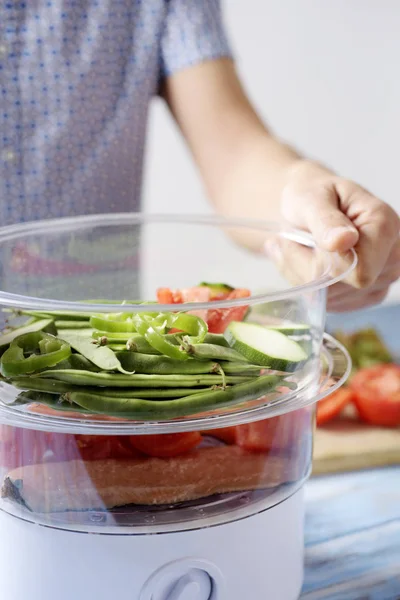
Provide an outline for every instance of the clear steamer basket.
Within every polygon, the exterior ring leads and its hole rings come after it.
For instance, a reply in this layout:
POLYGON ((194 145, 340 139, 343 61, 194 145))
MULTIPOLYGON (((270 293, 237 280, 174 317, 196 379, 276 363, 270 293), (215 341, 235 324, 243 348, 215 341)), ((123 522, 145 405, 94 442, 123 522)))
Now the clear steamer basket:
MULTIPOLYGON (((45 221, 0 229, 0 248, 2 265, 0 303, 8 312, 3 313, 4 327, 48 321, 45 328, 62 339, 85 335, 111 349, 122 367, 107 369, 81 361, 73 345, 75 359, 61 369, 56 364, 26 377, 3 377, 0 383, 0 460, 2 480, 1 510, 24 520, 71 531, 117 534, 131 534, 178 532, 231 522, 275 506, 298 491, 310 473, 315 402, 342 384, 349 371, 348 353, 334 340, 324 335, 326 287, 345 277, 355 265, 354 254, 342 258, 316 249, 311 238, 303 233, 283 229, 276 224, 230 221, 208 217, 153 216, 125 214, 45 221), (192 353, 179 370, 168 358, 160 365, 160 352, 130 343, 137 333, 134 328, 104 332, 88 319, 97 315, 97 325, 109 319, 130 324, 133 315, 145 315, 153 311, 167 315, 183 314, 202 318, 213 331, 200 343, 222 348, 221 352, 201 359, 192 353), (269 368, 243 354, 243 361, 226 357, 228 326, 233 320, 263 327, 296 344, 304 352, 304 359, 294 363, 275 348, 278 360, 269 368), (286 265, 282 274, 269 259, 265 250, 269 241, 279 242, 283 254, 307 256, 308 273, 297 273, 295 259, 286 265), (198 291, 200 282, 226 283, 239 290, 250 289, 251 295, 226 293, 213 298, 198 291), (153 304, 158 289, 181 290, 180 303, 153 304)), ((192 352, 196 335, 189 331, 193 343, 180 337, 176 352, 192 352)), ((180 336, 170 322, 163 333, 180 336)))

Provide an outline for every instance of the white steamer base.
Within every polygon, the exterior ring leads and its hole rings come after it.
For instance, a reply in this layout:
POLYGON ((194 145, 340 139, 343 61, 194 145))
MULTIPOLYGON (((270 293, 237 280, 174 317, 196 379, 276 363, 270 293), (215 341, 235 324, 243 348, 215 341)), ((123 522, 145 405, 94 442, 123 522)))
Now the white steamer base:
POLYGON ((228 524, 184 532, 133 536, 74 533, 31 524, 0 511, 0 572, 1 598, 13 600, 281 600, 296 600, 299 596, 303 578, 303 546, 304 496, 302 489, 278 505, 259 514, 228 524))

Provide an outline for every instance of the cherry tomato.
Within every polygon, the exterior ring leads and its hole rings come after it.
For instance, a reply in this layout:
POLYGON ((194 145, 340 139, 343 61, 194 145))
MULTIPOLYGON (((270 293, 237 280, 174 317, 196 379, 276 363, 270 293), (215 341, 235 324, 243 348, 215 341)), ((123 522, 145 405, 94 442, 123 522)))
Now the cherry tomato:
POLYGON ((392 364, 383 364, 367 368, 361 369, 352 379, 350 385, 354 395, 354 403, 361 419, 366 422, 377 426, 394 427, 400 426, 400 366, 392 364))
POLYGON ((133 447, 147 455, 162 458, 173 457, 188 452, 197 446, 201 441, 202 437, 199 432, 183 432, 183 433, 143 435, 130 436, 130 442, 133 447))
POLYGON ((352 402, 354 398, 354 394, 352 390, 348 388, 341 388, 331 394, 318 402, 317 406, 316 421, 318 426, 322 425, 330 421, 341 413, 345 406, 352 402))

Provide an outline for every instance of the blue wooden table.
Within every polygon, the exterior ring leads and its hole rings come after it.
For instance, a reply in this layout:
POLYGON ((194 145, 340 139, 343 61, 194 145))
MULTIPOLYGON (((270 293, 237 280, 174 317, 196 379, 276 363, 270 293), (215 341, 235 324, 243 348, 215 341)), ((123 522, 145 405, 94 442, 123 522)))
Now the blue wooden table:
POLYGON ((306 515, 306 553, 305 557, 306 571, 302 600, 400 600, 400 466, 385 469, 314 478, 306 487, 307 510, 306 515))
MULTIPOLYGON (((306 517, 306 553, 305 557, 306 571, 304 589, 300 600, 400 600, 400 466, 384 469, 313 478, 306 487, 307 512, 306 517)), ((375 310, 330 317, 328 321, 328 329, 354 330, 366 326, 374 326, 381 334, 394 353, 400 353, 400 306, 389 306, 375 310)))

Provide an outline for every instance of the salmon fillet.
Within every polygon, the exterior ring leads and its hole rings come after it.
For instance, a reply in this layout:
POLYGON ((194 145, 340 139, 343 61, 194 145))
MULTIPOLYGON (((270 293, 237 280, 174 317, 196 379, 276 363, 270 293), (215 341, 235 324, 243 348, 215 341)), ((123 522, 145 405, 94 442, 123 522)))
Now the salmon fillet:
POLYGON ((169 459, 143 458, 120 461, 110 459, 95 461, 74 460, 66 462, 30 465, 17 468, 8 473, 4 480, 1 492, 2 497, 24 504, 33 512, 42 513, 111 508, 132 504, 141 505, 157 505, 179 503, 222 493, 272 488, 288 482, 293 482, 305 476, 308 467, 307 460, 286 456, 276 456, 265 453, 252 453, 235 446, 222 446, 199 449, 178 457, 169 459))

